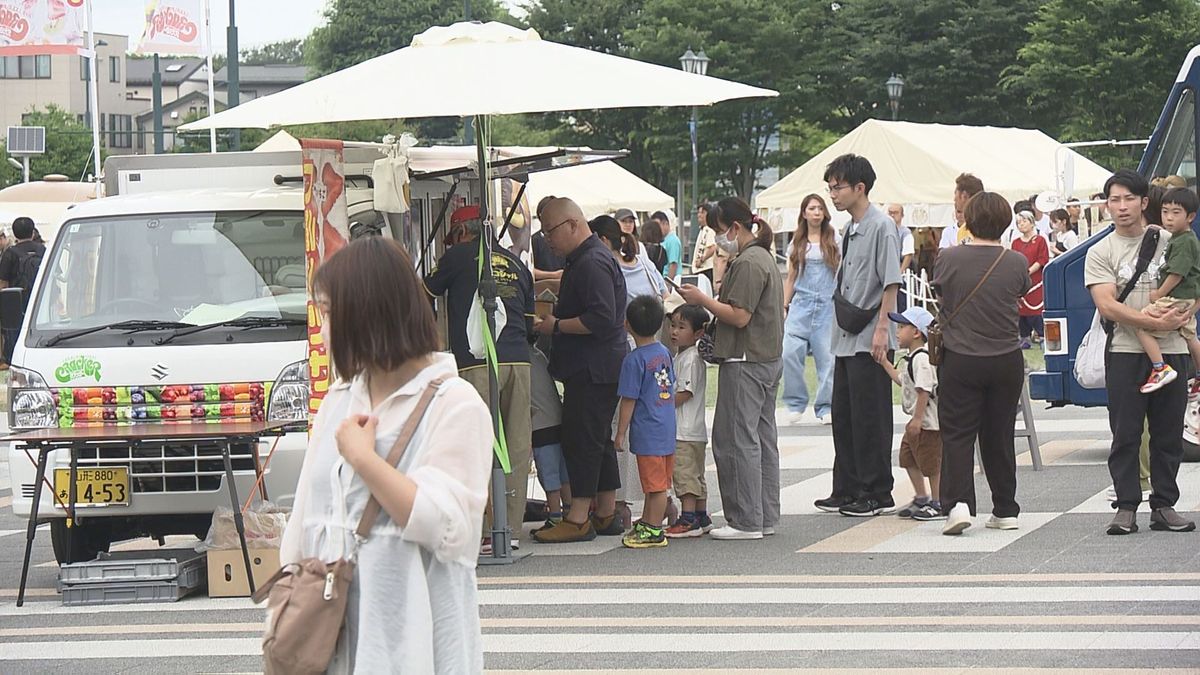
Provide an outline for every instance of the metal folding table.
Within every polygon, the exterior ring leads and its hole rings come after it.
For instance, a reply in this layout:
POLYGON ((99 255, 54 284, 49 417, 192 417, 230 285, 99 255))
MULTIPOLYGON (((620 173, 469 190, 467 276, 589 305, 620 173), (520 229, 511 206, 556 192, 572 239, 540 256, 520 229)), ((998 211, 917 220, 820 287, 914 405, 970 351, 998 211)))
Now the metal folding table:
POLYGON ((20 443, 27 452, 33 450, 37 452, 37 469, 27 530, 22 569, 16 605, 23 606, 33 542, 36 534, 42 488, 46 480, 48 457, 52 451, 66 449, 69 453, 68 497, 64 505, 71 523, 75 523, 78 451, 94 443, 107 442, 124 442, 134 446, 154 441, 207 441, 217 443, 221 449, 226 483, 246 570, 250 591, 254 592, 253 572, 245 536, 244 524, 232 466, 230 445, 241 442, 252 442, 256 479, 262 478, 256 443, 264 436, 276 435, 293 422, 248 421, 220 424, 198 423, 154 423, 119 426, 38 429, 9 435, 0 440, 20 443))

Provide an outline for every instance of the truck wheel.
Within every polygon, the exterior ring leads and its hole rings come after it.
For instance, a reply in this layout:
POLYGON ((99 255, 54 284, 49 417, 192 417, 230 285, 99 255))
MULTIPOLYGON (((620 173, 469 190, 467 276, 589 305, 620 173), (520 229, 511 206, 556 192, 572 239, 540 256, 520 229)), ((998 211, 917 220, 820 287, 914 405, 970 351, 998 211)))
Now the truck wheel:
POLYGON ((1182 461, 1187 462, 1200 462, 1200 445, 1198 445, 1189 441, 1185 438, 1183 441, 1183 456, 1182 461))
POLYGON ((51 537, 55 557, 60 565, 93 560, 101 552, 108 552, 111 541, 111 528, 105 523, 94 520, 68 528, 65 519, 56 519, 51 521, 51 537), (70 556, 67 555, 70 548, 70 556))

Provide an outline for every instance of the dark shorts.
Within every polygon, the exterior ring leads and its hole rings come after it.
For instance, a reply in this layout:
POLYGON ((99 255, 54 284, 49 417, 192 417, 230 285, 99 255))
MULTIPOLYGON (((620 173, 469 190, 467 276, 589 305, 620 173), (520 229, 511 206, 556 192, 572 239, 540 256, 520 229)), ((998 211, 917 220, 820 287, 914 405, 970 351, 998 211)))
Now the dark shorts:
POLYGON ((620 475, 612 438, 611 425, 619 399, 616 383, 602 384, 593 382, 585 369, 564 381, 561 431, 563 455, 568 473, 573 498, 592 498, 599 492, 614 491, 620 487, 620 475))

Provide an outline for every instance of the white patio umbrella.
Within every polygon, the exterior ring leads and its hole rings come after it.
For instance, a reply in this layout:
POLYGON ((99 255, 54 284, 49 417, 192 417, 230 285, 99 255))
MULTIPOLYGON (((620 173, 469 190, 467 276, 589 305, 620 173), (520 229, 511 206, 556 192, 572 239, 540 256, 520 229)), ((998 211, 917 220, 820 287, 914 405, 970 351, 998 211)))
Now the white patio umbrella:
MULTIPOLYGON (((414 38, 410 46, 179 127, 186 131, 220 128, 268 128, 272 126, 368 120, 454 116, 475 116, 479 175, 486 185, 489 173, 485 118, 490 115, 587 109, 710 105, 724 100, 778 96, 778 92, 542 40, 537 31, 519 29, 499 23, 460 22, 447 27, 432 27, 414 38)), ((505 528, 504 471, 498 467, 493 473, 493 560, 511 561, 505 528)), ((499 408, 494 351, 488 351, 490 401, 496 438, 500 438, 497 413, 499 408)), ((494 332, 495 297, 483 297, 488 339, 494 332)), ((480 287, 493 287, 491 265, 484 264, 480 287)), ((481 216, 487 224, 489 207, 485 198, 481 204, 481 216)), ((490 236, 481 236, 481 247, 490 247, 490 236)), ((487 251, 481 258, 491 261, 487 251)))
POLYGON ((504 24, 463 22, 446 27, 433 27, 415 37, 410 46, 181 126, 184 131, 218 128, 268 128, 272 126, 363 120, 508 114, 584 109, 707 105, 730 99, 778 96, 778 92, 543 40, 534 29, 521 30, 504 24))

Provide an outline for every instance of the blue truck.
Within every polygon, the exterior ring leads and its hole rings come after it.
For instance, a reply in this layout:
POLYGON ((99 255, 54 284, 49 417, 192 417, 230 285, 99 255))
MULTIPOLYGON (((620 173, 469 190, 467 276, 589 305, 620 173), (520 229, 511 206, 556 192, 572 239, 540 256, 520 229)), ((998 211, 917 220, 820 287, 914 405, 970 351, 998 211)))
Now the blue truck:
MULTIPOLYGON (((1111 231, 1110 226, 1049 263, 1044 273, 1045 311, 1045 370, 1030 374, 1030 398, 1048 401, 1053 406, 1103 406, 1107 403, 1105 390, 1082 388, 1073 376, 1075 356, 1080 343, 1090 327, 1095 310, 1090 294, 1084 283, 1084 265, 1088 249, 1111 231)), ((1196 190, 1197 170, 1196 158, 1200 153, 1197 143, 1198 110, 1196 102, 1200 81, 1200 45, 1191 50, 1181 68, 1139 165, 1139 172, 1148 178, 1177 175, 1185 178, 1190 188, 1196 190)), ((1189 402, 1183 432, 1185 459, 1200 462, 1200 399, 1189 402)), ((1200 218, 1192 226, 1200 235, 1200 218)))

